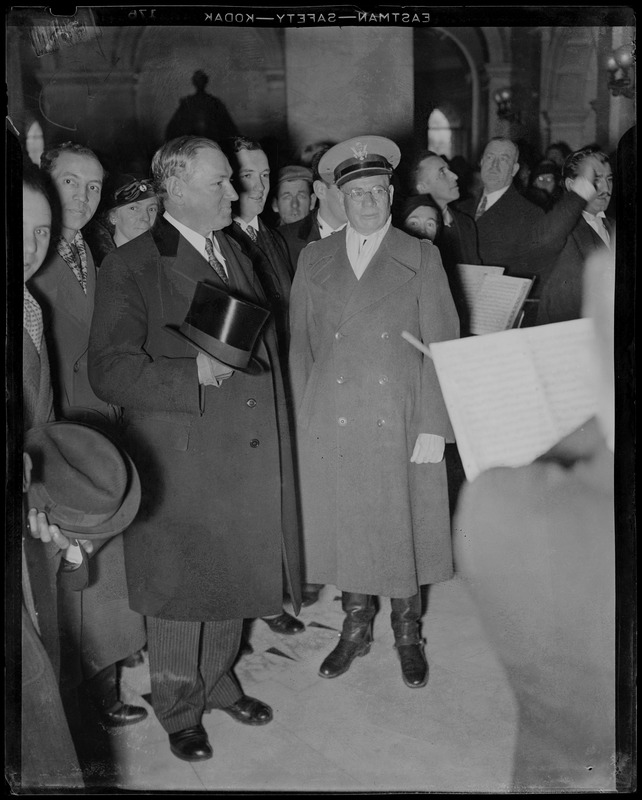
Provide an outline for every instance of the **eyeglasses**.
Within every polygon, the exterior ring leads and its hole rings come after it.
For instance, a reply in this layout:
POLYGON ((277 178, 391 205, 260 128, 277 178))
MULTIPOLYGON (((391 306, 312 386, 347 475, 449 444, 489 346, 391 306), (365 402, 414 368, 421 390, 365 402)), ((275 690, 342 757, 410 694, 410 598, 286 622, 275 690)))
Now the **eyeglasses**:
POLYGON ((142 194, 149 192, 153 193, 154 189, 149 181, 135 180, 115 191, 114 196, 114 201, 118 203, 123 202, 129 202, 137 199, 142 194))
POLYGON ((341 190, 346 197, 349 197, 356 202, 363 202, 366 195, 370 195, 375 202, 381 201, 384 197, 388 195, 388 190, 385 186, 378 185, 369 190, 365 190, 361 188, 353 188, 347 191, 341 190))

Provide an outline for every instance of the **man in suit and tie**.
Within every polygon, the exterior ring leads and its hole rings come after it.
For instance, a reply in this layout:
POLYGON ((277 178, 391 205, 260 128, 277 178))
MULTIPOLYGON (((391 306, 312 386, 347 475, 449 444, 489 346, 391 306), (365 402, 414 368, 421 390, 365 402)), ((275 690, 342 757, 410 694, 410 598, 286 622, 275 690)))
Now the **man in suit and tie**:
POLYGON ((483 190, 481 195, 462 202, 460 209, 476 219, 479 253, 483 264, 505 267, 507 275, 537 277, 530 298, 537 298, 569 234, 579 219, 585 206, 597 193, 593 185, 595 161, 586 158, 570 189, 548 214, 522 196, 513 185, 513 179, 519 170, 519 149, 516 143, 505 137, 494 137, 486 146, 480 162, 483 190))
POLYGON ((101 267, 90 345, 90 379, 98 395, 123 407, 126 440, 142 477, 142 511, 124 537, 131 607, 146 615, 153 707, 168 736, 172 753, 185 761, 209 759, 213 754, 202 721, 203 713, 219 708, 243 724, 262 725, 272 721, 271 707, 243 693, 231 669, 239 650, 243 619, 281 614, 284 572, 296 612, 299 606, 298 527, 288 416, 274 325, 269 321, 256 345, 253 371, 233 369, 172 334, 171 327, 183 324, 200 281, 265 308, 269 304, 252 264, 235 241, 220 232, 231 224, 231 209, 237 195, 231 183, 232 170, 219 145, 206 138, 187 136, 166 142, 153 156, 152 171, 166 210, 154 228, 109 254, 101 267))
POLYGON ((573 153, 565 162, 563 174, 565 192, 571 191, 582 163, 589 158, 595 160, 595 186, 597 193, 582 212, 581 217, 571 232, 543 289, 538 309, 537 325, 581 318, 582 314, 582 291, 584 268, 588 258, 596 251, 612 248, 613 223, 606 216, 605 212, 609 204, 613 190, 613 180, 612 169, 607 155, 589 148, 584 148, 573 153))
MULTIPOLYGON (((238 242, 246 255, 250 258, 267 296, 276 322, 282 365, 287 371, 287 355, 289 343, 288 305, 291 287, 291 267, 285 244, 279 233, 264 223, 260 216, 264 209, 270 189, 270 168, 268 159, 260 144, 243 137, 234 137, 228 156, 234 171, 233 182, 238 194, 237 213, 233 215, 233 224, 226 229, 226 233, 238 242)), ((281 614, 263 619, 275 633, 292 635, 305 631, 305 625, 283 609, 281 614)))
POLYGON ((474 220, 453 205, 460 197, 457 175, 450 168, 442 157, 430 150, 425 150, 417 156, 410 170, 411 190, 417 194, 430 194, 441 209, 444 225, 440 238, 439 246, 442 260, 448 273, 457 263, 480 264, 481 260, 478 252, 477 231, 474 220))
MULTIPOLYGON (((96 270, 91 251, 81 231, 93 217, 100 202, 104 177, 103 167, 93 151, 77 143, 67 142, 44 151, 40 161, 57 192, 61 215, 61 231, 41 268, 30 281, 34 296, 42 306, 46 342, 49 354, 55 418, 89 423, 114 435, 121 410, 97 396, 90 385, 87 364, 90 328, 94 307, 96 270)), ((117 663, 138 652, 144 646, 146 636, 143 618, 129 608, 126 585, 122 537, 117 536, 103 547, 92 560, 90 585, 82 592, 67 592, 62 594, 67 635, 73 643, 67 650, 80 649, 86 688, 99 706, 102 719, 106 724, 118 726, 136 723, 148 716, 145 708, 124 703, 119 699, 117 663)), ((62 669, 63 678, 70 673, 62 669)))
POLYGON ((325 152, 330 149, 331 144, 315 154, 311 166, 313 173, 313 185, 314 193, 317 198, 317 207, 301 220, 281 226, 279 230, 286 242, 290 255, 290 260, 295 270, 301 250, 310 242, 325 238, 345 227, 347 220, 343 204, 343 196, 335 183, 330 180, 326 181, 318 172, 318 164, 325 152))
POLYGON ((404 684, 415 689, 427 683, 428 668, 420 637, 421 585, 447 580, 453 575, 446 469, 443 460, 445 441, 453 436, 432 360, 402 338, 404 330, 427 343, 458 338, 458 318, 438 250, 430 241, 415 238, 391 226, 392 175, 401 155, 395 143, 381 136, 364 136, 345 141, 328 150, 319 163, 319 173, 342 192, 347 224, 345 230, 307 246, 301 253, 292 288, 290 367, 295 403, 302 500, 304 560, 308 580, 340 588, 345 619, 338 644, 320 666, 320 676, 334 679, 347 671, 355 658, 369 652, 375 595, 391 598, 391 621, 404 684))

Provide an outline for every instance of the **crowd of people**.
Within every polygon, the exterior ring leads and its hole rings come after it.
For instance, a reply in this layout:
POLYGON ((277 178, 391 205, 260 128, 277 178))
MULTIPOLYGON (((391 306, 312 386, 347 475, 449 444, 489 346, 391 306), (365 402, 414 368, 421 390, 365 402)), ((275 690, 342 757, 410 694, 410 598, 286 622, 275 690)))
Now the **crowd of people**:
MULTIPOLYGON (((391 599, 391 621, 403 684, 414 689, 427 685, 429 670, 421 637, 422 587, 453 576, 452 521, 462 478, 446 456, 457 446, 432 360, 402 339, 403 330, 428 343, 459 338, 463 306, 454 271, 457 264, 504 266, 506 274, 535 278, 526 326, 580 318, 584 269, 588 257, 613 255, 612 168, 608 156, 593 146, 565 154, 562 142, 548 148, 524 187, 518 182, 520 145, 503 136, 490 139, 479 160, 479 190, 461 187, 462 164, 430 150, 407 156, 389 139, 375 134, 319 144, 274 172, 262 144, 233 132, 219 142, 196 133, 169 138, 154 154, 148 174, 107 173, 98 155, 81 143, 65 142, 45 149, 39 170, 25 160, 23 179, 25 519, 23 581, 24 698, 47 696, 56 733, 28 723, 30 703, 23 700, 22 780, 35 785, 63 773, 65 785, 82 786, 78 757, 88 722, 83 698, 88 697, 102 726, 134 725, 147 715, 145 708, 121 702, 118 686, 121 664, 149 659, 152 705, 175 757, 192 762, 213 757, 202 714, 219 709, 244 725, 268 725, 274 713, 266 703, 245 694, 232 669, 242 644, 244 619, 262 620, 279 634, 296 635, 306 628, 297 616, 301 606, 315 603, 324 584, 338 587, 345 617, 338 643, 319 665, 320 678, 337 678, 370 650, 377 595, 391 599), (81 526, 30 490, 36 475, 44 482, 43 451, 74 468, 69 482, 94 486, 75 500, 81 526), (121 454, 117 491, 94 475, 102 450, 121 454), (28 675, 27 640, 48 666, 40 678, 28 675), (407 157, 409 184, 402 186, 395 169, 407 157), (105 525, 102 507, 119 515, 118 524, 105 525)), ((464 497, 463 524, 474 529, 476 503, 492 502, 495 484, 464 497)), ((559 744, 567 760, 586 758, 577 741, 567 753, 565 728, 559 744)))

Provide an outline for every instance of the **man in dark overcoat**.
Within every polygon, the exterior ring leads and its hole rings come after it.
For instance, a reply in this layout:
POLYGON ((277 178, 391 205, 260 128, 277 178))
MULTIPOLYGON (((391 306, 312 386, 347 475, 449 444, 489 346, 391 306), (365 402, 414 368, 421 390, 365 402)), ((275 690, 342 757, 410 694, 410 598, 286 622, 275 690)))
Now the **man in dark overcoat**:
POLYGON ((595 163, 595 186, 598 190, 596 196, 588 203, 576 225, 571 232, 543 289, 538 309, 537 324, 546 324, 581 318, 582 314, 582 290, 584 267, 590 256, 598 250, 613 250, 614 221, 607 218, 605 212, 609 205, 613 189, 613 174, 607 155, 584 147, 570 156, 565 162, 563 174, 565 192, 570 191, 582 162, 591 158, 595 163))
POLYGON ((537 299, 569 234, 578 221, 585 206, 597 193, 593 185, 595 174, 593 159, 585 159, 571 188, 548 213, 522 196, 512 182, 520 167, 520 154, 518 145, 506 137, 494 137, 486 145, 480 163, 483 190, 481 196, 469 198, 460 204, 459 209, 476 220, 479 252, 482 264, 504 267, 507 275, 537 277, 530 295, 530 299, 537 299))
POLYGON ((296 412, 302 499, 304 562, 308 580, 340 587, 346 616, 338 645, 321 665, 320 674, 329 679, 345 673, 355 657, 369 652, 375 595, 391 597, 391 620, 405 684, 416 688, 426 684, 428 668, 419 635, 420 585, 447 580, 453 574, 446 472, 443 460, 445 440, 452 440, 452 431, 432 361, 402 338, 404 330, 427 343, 459 337, 458 319, 438 249, 427 240, 419 240, 391 227, 392 172, 399 159, 399 148, 384 137, 365 136, 335 145, 322 158, 318 170, 343 191, 347 229, 303 248, 295 275, 290 303, 291 323, 290 365, 296 412))
MULTIPOLYGON (((60 235, 56 237, 42 266, 29 282, 34 298, 41 304, 44 320, 44 334, 49 354, 55 418, 89 423, 111 435, 117 435, 119 410, 95 395, 89 383, 87 361, 90 328, 93 315, 97 269, 82 231, 94 216, 100 201, 105 171, 94 152, 78 143, 67 142, 47 149, 41 157, 42 168, 49 176, 58 196, 60 211, 60 235)), ((117 664, 140 650, 145 645, 146 635, 143 617, 131 610, 128 603, 122 537, 116 536, 103 546, 90 563, 90 582, 83 592, 64 592, 61 596, 61 618, 64 622, 65 653, 77 649, 81 652, 85 687, 100 710, 104 722, 109 725, 135 724, 148 716, 145 708, 124 703, 120 698, 117 664)), ((64 685, 70 683, 72 670, 63 666, 61 676, 64 685)))
POLYGON ((201 723, 203 712, 221 708, 243 724, 266 724, 273 718, 270 706, 244 695, 231 669, 238 652, 243 619, 281 614, 284 571, 296 612, 300 603, 296 509, 287 414, 274 325, 269 322, 254 354, 265 366, 263 373, 234 370, 173 335, 167 327, 183 324, 198 282, 207 282, 236 296, 267 308, 267 301, 250 262, 235 242, 219 232, 231 223, 231 203, 238 197, 230 182, 232 171, 218 144, 200 137, 181 137, 164 144, 153 157, 152 170, 166 210, 153 229, 110 253, 101 266, 90 345, 90 380, 98 395, 123 407, 126 440, 140 472, 143 488, 141 512, 124 539, 131 607, 147 617, 152 699, 155 713, 169 735, 171 751, 188 762, 210 758, 213 752, 201 723))

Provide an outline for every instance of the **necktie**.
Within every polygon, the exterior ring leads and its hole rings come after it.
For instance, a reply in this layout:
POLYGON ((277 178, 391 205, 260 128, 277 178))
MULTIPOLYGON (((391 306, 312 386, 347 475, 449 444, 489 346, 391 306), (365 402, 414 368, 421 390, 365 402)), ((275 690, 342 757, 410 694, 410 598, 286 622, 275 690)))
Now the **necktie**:
POLYGON ((602 233, 601 237, 610 249, 611 243, 611 231, 609 223, 605 217, 600 217, 603 229, 603 233, 602 233))
POLYGON ((206 236, 205 243, 205 247, 209 262, 216 273, 226 286, 230 283, 222 265, 215 256, 212 241, 206 236))
POLYGON ((476 220, 485 212, 487 204, 487 196, 484 194, 475 214, 475 218, 476 220))
POLYGON ((246 232, 249 237, 251 238, 254 243, 257 243, 257 233, 254 227, 250 225, 249 224, 246 228, 246 232))

